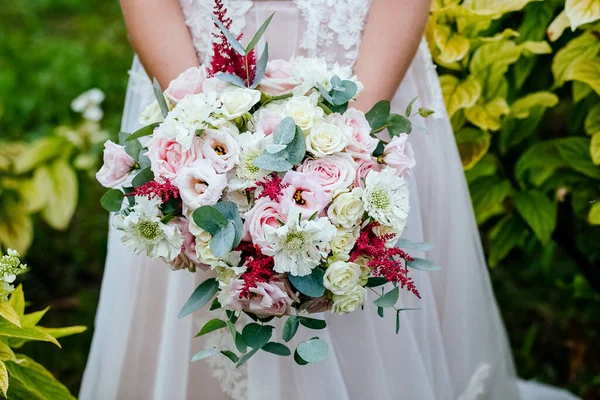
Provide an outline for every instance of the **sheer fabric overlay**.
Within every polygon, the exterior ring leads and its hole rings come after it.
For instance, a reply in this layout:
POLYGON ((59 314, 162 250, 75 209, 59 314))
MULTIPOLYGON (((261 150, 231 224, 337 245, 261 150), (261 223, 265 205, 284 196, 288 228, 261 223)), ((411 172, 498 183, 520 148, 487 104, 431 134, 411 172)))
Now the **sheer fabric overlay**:
MULTIPOLYGON (((413 241, 426 241, 435 245, 434 252, 414 256, 431 258, 444 267, 436 273, 411 272, 424 299, 418 300, 408 293, 401 294, 400 307, 421 309, 401 313, 400 334, 395 335, 395 315, 389 312, 381 319, 370 301, 363 311, 344 316, 324 314, 329 327, 319 332, 301 330, 290 346, 317 334, 329 343, 330 353, 323 363, 298 367, 292 359, 259 352, 243 367, 238 369, 225 357, 216 356, 204 361, 190 363, 192 354, 211 345, 234 349, 230 339, 224 330, 201 338, 192 338, 214 314, 203 309, 184 319, 177 319, 178 311, 196 286, 209 275, 203 272, 171 271, 163 262, 134 255, 121 244, 119 232, 111 228, 107 261, 92 347, 80 394, 81 400, 112 399, 246 399, 250 400, 305 399, 379 399, 442 400, 571 399, 567 393, 541 386, 517 381, 505 332, 491 287, 469 196, 452 130, 444 108, 439 82, 427 45, 424 41, 392 103, 398 113, 417 95, 420 104, 436 110, 436 117, 424 121, 429 134, 415 133, 410 138, 417 157, 417 166, 409 180, 411 192, 411 212, 404 236, 413 241)), ((331 61, 351 66, 357 58, 362 31, 370 5, 370 0, 302 0, 260 1, 230 0, 225 3, 234 22, 233 33, 245 32, 247 40, 273 11, 277 13, 265 35, 271 59, 305 55, 324 57, 331 61)), ((210 0, 181 0, 181 5, 200 59, 206 62, 210 57, 213 24, 209 21, 214 2, 210 0)), ((150 82, 136 57, 132 67, 122 126, 122 131, 131 132, 139 128, 138 115, 153 98, 150 82)))

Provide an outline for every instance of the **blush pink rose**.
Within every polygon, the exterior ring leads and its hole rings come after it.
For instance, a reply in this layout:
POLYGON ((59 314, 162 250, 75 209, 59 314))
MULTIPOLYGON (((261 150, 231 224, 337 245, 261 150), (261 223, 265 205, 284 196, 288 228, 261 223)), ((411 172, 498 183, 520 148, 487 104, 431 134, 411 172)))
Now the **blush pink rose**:
POLYGON ((378 172, 382 170, 381 164, 378 164, 374 158, 370 157, 371 158, 358 160, 358 164, 354 181, 354 186, 356 187, 365 188, 364 180, 365 180, 369 172, 373 170, 378 172))
POLYGON ((339 153, 330 156, 314 159, 308 159, 296 169, 299 172, 316 172, 318 176, 320 185, 326 192, 334 194, 338 191, 345 189, 351 186, 355 178, 357 165, 349 154, 339 153))
POLYGON ((256 287, 250 289, 251 295, 249 301, 246 305, 246 310, 260 317, 279 316, 286 314, 294 300, 288 295, 284 282, 272 281, 268 283, 262 282, 258 282, 256 287))
POLYGON ((411 145, 408 141, 408 136, 405 132, 393 138, 384 148, 384 152, 382 157, 382 161, 389 166, 395 169, 399 177, 400 176, 406 176, 408 173, 416 164, 414 156, 414 152, 411 145))
POLYGON ((371 128, 362 112, 354 108, 350 108, 344 113, 336 118, 336 123, 347 135, 349 144, 347 145, 346 150, 349 153, 356 159, 368 159, 375 150, 379 141, 371 136, 371 128))
POLYGON ((109 140, 104 144, 103 165, 96 175, 96 178, 101 185, 107 188, 117 188, 123 184, 127 179, 135 164, 135 160, 127 154, 123 146, 118 145, 109 140))
POLYGON ((185 211, 193 211, 202 206, 207 205, 214 205, 221 198, 223 191, 227 185, 227 178, 225 175, 216 173, 209 160, 202 159, 198 159, 188 166, 181 169, 178 177, 175 183, 179 190, 185 211))
POLYGON ((184 241, 181 248, 181 253, 170 263, 173 270, 187 269, 194 270, 198 267, 205 271, 210 267, 199 262, 196 251, 196 238, 189 230, 189 222, 184 217, 180 217, 172 220, 169 224, 175 225, 179 229, 182 234, 184 241))
POLYGON ((148 142, 148 150, 147 155, 151 162, 151 168, 154 174, 156 182, 164 183, 163 177, 173 182, 176 178, 181 168, 188 166, 199 158, 202 158, 200 147, 200 139, 194 136, 191 147, 187 150, 183 150, 182 146, 174 138, 154 137, 148 142))
POLYGON ((174 103, 181 101, 186 96, 190 94, 198 94, 202 92, 202 86, 207 77, 207 73, 205 67, 201 66, 199 67, 192 67, 183 72, 175 79, 171 82, 165 92, 165 95, 174 103))
POLYGON ((277 59, 268 62, 264 76, 260 83, 258 89, 267 94, 272 96, 276 96, 284 94, 291 93, 294 88, 299 85, 299 82, 294 78, 293 67, 291 63, 285 60, 277 59))
POLYGON ((257 119, 258 119, 255 123, 255 128, 256 132, 265 136, 271 135, 277 128, 283 119, 283 115, 275 110, 266 108, 260 110, 256 115, 257 119))
POLYGON ((268 197, 263 197, 256 202, 254 206, 245 214, 244 229, 244 235, 243 240, 247 241, 251 241, 263 249, 268 248, 272 248, 273 244, 266 239, 266 235, 264 231, 264 226, 268 225, 276 228, 280 226, 279 220, 285 223, 286 219, 281 211, 280 205, 275 201, 270 200, 268 197))
POLYGON ((280 202, 282 211, 287 215, 295 208, 301 213, 303 219, 309 219, 315 212, 320 214, 331 200, 332 196, 324 190, 320 183, 320 179, 319 175, 316 171, 306 172, 288 171, 282 181, 283 190, 280 202))
POLYGON ((242 311, 246 306, 249 300, 245 298, 240 298, 240 295, 245 285, 244 281, 240 279, 232 279, 232 281, 228 284, 221 286, 221 290, 218 295, 218 299, 223 308, 235 311, 242 311))
POLYGON ((229 129, 224 127, 220 130, 206 129, 203 133, 201 141, 201 150, 204 158, 211 162, 212 166, 217 173, 222 174, 226 173, 234 168, 239 160, 240 150, 238 142, 232 136, 229 129))

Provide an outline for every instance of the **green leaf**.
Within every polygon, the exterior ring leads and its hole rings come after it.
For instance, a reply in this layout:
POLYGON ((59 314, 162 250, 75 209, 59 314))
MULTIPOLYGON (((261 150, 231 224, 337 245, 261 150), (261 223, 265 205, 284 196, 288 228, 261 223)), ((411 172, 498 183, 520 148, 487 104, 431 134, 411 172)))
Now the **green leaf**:
POLYGON ((253 82, 250 88, 255 89, 259 85, 265 74, 268 62, 268 43, 266 43, 262 54, 258 60, 256 64, 256 68, 253 82))
POLYGON ((591 108, 585 119, 584 126, 585 131, 587 135, 593 136, 597 133, 600 133, 600 102, 591 108))
POLYGON ((193 219, 196 224, 202 229, 214 236, 228 225, 228 220, 226 216, 219 210, 212 206, 203 206, 196 209, 193 213, 193 219))
POLYGON ((243 328, 242 335, 247 345, 253 348, 260 348, 266 344, 272 336, 272 331, 273 327, 266 325, 261 325, 257 323, 249 323, 243 328))
POLYGON ((0 360, 3 361, 17 361, 17 359, 14 352, 10 346, 6 343, 5 342, 0 340, 0 360))
POLYGON ((269 342, 262 347, 262 351, 263 350, 270 353, 281 356, 287 356, 291 355, 291 350, 285 345, 281 343, 273 342, 269 342))
POLYGON ((234 353, 232 351, 226 350, 221 350, 221 354, 225 355, 228 358, 234 363, 236 363, 239 361, 239 357, 234 353))
POLYGON ((342 105, 348 103, 354 96, 357 92, 357 85, 353 82, 349 80, 345 80, 341 82, 341 86, 335 87, 331 93, 331 97, 333 101, 332 105, 342 105))
POLYGON ((124 146, 126 153, 131 157, 137 162, 139 159, 141 149, 142 151, 142 146, 139 140, 134 140, 130 141, 126 141, 126 142, 124 146))
POLYGON ((7 368, 4 362, 0 360, 0 390, 1 390, 4 397, 7 397, 7 393, 9 384, 9 380, 7 368))
POLYGON ((220 353, 219 349, 215 347, 205 349, 193 355, 191 362, 194 362, 208 358, 220 353))
POLYGON ((441 267, 433 262, 429 260, 418 258, 414 258, 413 261, 408 261, 406 262, 409 267, 414 269, 426 271, 437 271, 441 270, 441 267))
POLYGON ((6 364, 10 378, 10 384, 8 396, 11 399, 11 391, 13 386, 17 381, 23 392, 27 393, 25 399, 67 400, 75 400, 66 387, 59 382, 54 376, 41 365, 24 355, 19 354, 18 358, 24 360, 20 363, 8 362, 6 364))
POLYGON ((290 282, 297 290, 306 295, 310 297, 318 297, 322 296, 325 292, 325 288, 323 285, 323 279, 325 272, 321 269, 317 267, 312 270, 311 274, 304 276, 295 276, 288 273, 288 278, 290 282))
POLYGON ((531 110, 536 107, 549 108, 556 106, 559 100, 555 94, 548 92, 535 92, 527 95, 515 101, 510 108, 511 115, 515 118, 522 119, 528 118, 531 114, 531 110))
POLYGON ((309 363, 317 363, 323 361, 327 357, 328 353, 328 346, 322 339, 314 338, 299 344, 296 350, 300 358, 305 361, 309 363))
POLYGON ((194 312, 202 307, 209 302, 212 298, 218 291, 218 281, 214 278, 209 278, 200 284, 194 291, 190 297, 186 302, 179 313, 177 318, 182 318, 194 312))
POLYGON ((21 324, 18 313, 12 307, 9 302, 5 301, 0 301, 0 316, 1 316, 11 323, 21 328, 21 324))
POLYGON ((291 117, 285 117, 280 123, 273 133, 273 143, 287 145, 292 142, 295 136, 296 130, 296 125, 294 121, 291 117))
POLYGON ((543 245, 549 242, 556 225, 556 217, 557 211, 556 204, 539 191, 530 191, 528 192, 516 192, 514 199, 514 203, 516 208, 519 213, 531 228, 543 245))
POLYGON ((584 83, 588 85, 598 94, 600 94, 600 60, 596 59, 589 60, 585 60, 575 63, 564 78, 568 81, 572 80, 584 83))
POLYGON ((571 168, 591 178, 600 179, 600 168, 593 163, 590 153, 590 138, 584 137, 571 137, 567 138, 559 139, 553 141, 560 156, 571 168))
POLYGON ((508 255, 510 251, 520 243, 526 233, 525 226, 517 216, 511 214, 502 219, 494 228, 490 233, 491 243, 489 254, 489 261, 490 267, 494 267, 508 255))
POLYGON ((298 352, 297 348, 294 353, 294 361, 299 365, 303 366, 308 364, 308 362, 302 359, 298 353, 298 352))
POLYGON ((399 287, 394 287, 392 290, 386 293, 374 301, 374 304, 379 307, 385 308, 392 307, 395 305, 399 297, 399 287))
POLYGON ((382 318, 384 318, 384 308, 382 307, 378 307, 377 310, 378 315, 382 318))
POLYGON ((139 171, 132 181, 132 186, 135 188, 139 187, 149 182, 154 180, 154 174, 151 169, 152 168, 148 167, 144 169, 139 171))
POLYGON ((302 316, 298 317, 301 324, 306 327, 310 329, 314 329, 317 330, 326 328, 327 324, 325 320, 310 318, 302 316))
POLYGON ((388 282, 385 278, 381 277, 369 277, 365 286, 368 287, 377 287, 385 284, 388 282))
POLYGON ((223 33, 225 37, 235 51, 240 55, 245 56, 246 52, 244 48, 241 44, 236 38, 219 20, 217 16, 213 14, 212 18, 215 23, 223 33))
POLYGON ((235 326, 232 322, 228 321, 227 320, 227 325, 229 329, 236 347, 238 351, 242 353, 246 353, 247 349, 247 344, 244 339, 242 335, 242 334, 237 331, 235 326))
POLYGON ((412 110, 412 108, 414 104, 418 98, 419 97, 416 97, 412 99, 408 105, 405 112, 405 115, 407 118, 411 116, 412 110))
POLYGON ((37 328, 46 333, 52 336, 57 339, 81 333, 87 330, 87 326, 71 326, 67 327, 55 328, 44 327, 38 326, 37 328))
POLYGON ((236 233, 233 248, 237 247, 241 241, 243 233, 243 223, 240 215, 238 206, 232 202, 223 201, 216 203, 213 207, 222 213, 229 221, 233 223, 236 233))
POLYGON ((382 100, 377 103, 372 107, 370 111, 365 114, 365 116, 373 132, 382 128, 387 124, 388 118, 390 114, 390 102, 386 100, 382 100))
POLYGON ((232 221, 228 221, 227 226, 223 229, 219 230, 212 238, 210 242, 210 248, 214 256, 218 257, 222 257, 229 253, 232 249, 233 250, 237 235, 235 226, 232 221))
POLYGON ((124 194, 121 190, 117 189, 110 189, 102 196, 100 201, 103 208, 110 212, 117 212, 121 209, 123 202, 124 198, 124 194))
POLYGON ((22 325, 26 327, 32 327, 37 325, 50 308, 51 307, 46 307, 45 309, 30 313, 23 315, 21 319, 22 325))
POLYGON ((24 294, 21 283, 15 289, 10 295, 9 299, 9 303, 19 316, 24 316, 25 303, 24 294))
POLYGON ((270 23, 275 13, 273 12, 265 21, 258 30, 248 45, 245 50, 246 54, 249 54, 250 52, 256 45, 263 35, 265 31, 270 23))
POLYGON ((219 298, 215 298, 211 304, 209 311, 212 311, 218 309, 222 307, 218 299, 219 298))
POLYGON ((397 311, 396 316, 396 326, 395 333, 398 334, 399 334, 400 328, 400 311, 397 311))
POLYGON ((393 114, 388 117, 387 126, 388 130, 391 136, 398 136, 402 133, 407 133, 407 134, 412 132, 412 122, 405 117, 398 114, 393 114))
POLYGON ((282 337, 284 341, 289 342, 295 335, 299 327, 300 321, 299 323, 299 318, 296 316, 290 316, 286 321, 283 328, 282 333, 282 337))
POLYGON ((486 220, 495 215, 502 214, 505 212, 504 201, 511 193, 512 189, 510 182, 497 176, 489 176, 477 180, 469 186, 477 222, 479 225, 483 224, 486 220))
POLYGON ((54 337, 40 329, 35 327, 19 327, 9 322, 4 320, 0 320, 0 336, 10 338, 23 339, 27 341, 45 341, 50 342, 60 347, 60 345, 54 337))
POLYGON ((418 113, 422 118, 426 118, 434 114, 435 112, 435 111, 430 109, 421 107, 421 108, 418 109, 418 113))
POLYGON ((212 319, 206 323, 201 329, 200 332, 194 337, 198 337, 209 333, 218 330, 227 326, 226 322, 219 319, 212 319))
POLYGON ((163 92, 159 83, 155 76, 153 79, 153 91, 158 103, 159 107, 160 107, 163 118, 166 118, 168 114, 169 110, 163 92))
POLYGON ((236 365, 236 367, 239 367, 243 365, 255 354, 261 349, 259 348, 255 348, 243 356, 236 365))
POLYGON ((76 173, 65 159, 58 159, 48 166, 48 171, 50 180, 48 183, 48 196, 46 204, 41 214, 42 218, 53 228, 59 230, 63 230, 67 228, 76 210, 78 201, 78 181, 76 173))
POLYGON ((159 126, 161 124, 159 123, 155 123, 151 124, 141 128, 133 133, 134 134, 129 135, 126 139, 127 142, 136 140, 142 137, 148 136, 153 134, 155 128, 159 126))
POLYGON ((424 252, 432 251, 433 247, 431 244, 423 242, 413 242, 407 239, 402 238, 397 241, 395 246, 404 249, 414 250, 424 252))

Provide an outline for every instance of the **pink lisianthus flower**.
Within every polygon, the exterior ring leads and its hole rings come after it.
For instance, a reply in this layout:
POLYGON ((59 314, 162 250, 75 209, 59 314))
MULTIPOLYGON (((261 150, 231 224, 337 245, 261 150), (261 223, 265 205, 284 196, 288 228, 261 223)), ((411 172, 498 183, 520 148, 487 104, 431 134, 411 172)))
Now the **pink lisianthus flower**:
POLYGON ((283 190, 280 202, 283 213, 287 215, 291 210, 296 209, 301 213, 303 219, 307 219, 315 213, 320 214, 331 200, 331 194, 327 193, 321 185, 319 175, 316 171, 306 172, 288 171, 282 181, 283 190))
POLYGON ((405 132, 397 136, 393 137, 389 143, 384 147, 384 151, 382 157, 383 162, 396 170, 398 176, 402 176, 406 177, 408 173, 416 164, 414 153, 411 145, 408 141, 408 136, 405 132))
POLYGON ((204 158, 211 162, 212 166, 217 173, 222 174, 226 173, 234 168, 239 160, 240 150, 238 142, 233 138, 228 128, 223 127, 221 130, 206 129, 203 133, 201 141, 201 150, 204 158))
POLYGON ((165 92, 168 99, 174 103, 181 101, 186 96, 190 94, 198 94, 202 92, 202 86, 207 77, 207 73, 204 66, 192 67, 183 72, 175 79, 171 82, 165 92))
POLYGON ((253 313, 259 317, 280 316, 288 313, 289 308, 294 301, 288 294, 285 284, 282 282, 276 281, 272 281, 268 283, 264 282, 257 282, 257 286, 250 289, 250 298, 246 306, 247 311, 253 313))
POLYGON ((281 221, 285 223, 286 219, 279 204, 275 201, 271 200, 267 197, 263 197, 256 202, 254 206, 244 215, 244 233, 243 240, 247 241, 251 241, 262 249, 271 248, 273 244, 266 239, 266 235, 264 231, 264 226, 268 225, 276 228, 282 225, 278 222, 281 221))

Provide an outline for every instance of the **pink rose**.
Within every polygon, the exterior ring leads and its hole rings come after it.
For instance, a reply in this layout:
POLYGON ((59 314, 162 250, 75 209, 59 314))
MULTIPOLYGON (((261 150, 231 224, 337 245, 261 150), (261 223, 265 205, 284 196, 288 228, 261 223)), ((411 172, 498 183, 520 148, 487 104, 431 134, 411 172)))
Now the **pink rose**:
POLYGON ((374 158, 370 157, 371 158, 358 160, 358 166, 356 170, 356 173, 354 181, 354 186, 357 187, 364 188, 365 186, 364 181, 371 170, 377 171, 378 172, 382 170, 382 166, 379 164, 377 162, 374 158))
POLYGON ((181 248, 181 252, 171 263, 172 270, 189 269, 193 272, 197 266, 198 267, 205 271, 208 270, 209 266, 200 263, 197 256, 196 249, 196 238, 189 230, 189 221, 183 217, 180 217, 172 220, 169 224, 175 225, 179 229, 182 234, 184 241, 181 248))
POLYGON ((210 161, 203 159, 198 159, 187 167, 182 168, 176 181, 176 184, 179 189, 185 212, 189 210, 193 211, 204 205, 214 205, 221 197, 223 191, 227 185, 227 177, 222 174, 217 174, 212 166, 210 161))
POLYGON ((238 143, 230 133, 229 129, 224 127, 220 130, 207 129, 202 133, 201 145, 201 149, 203 157, 211 162, 212 166, 217 173, 222 174, 234 169, 239 160, 240 149, 238 143))
POLYGON ((309 172, 288 171, 282 181, 282 186, 285 187, 282 192, 281 202, 281 208, 284 214, 289 214, 291 210, 295 208, 302 214, 302 218, 308 219, 316 212, 320 214, 331 200, 331 194, 328 193, 321 187, 319 174, 315 171, 309 172))
POLYGON ((302 310, 304 310, 308 313, 320 313, 331 310, 333 303, 334 302, 325 295, 321 297, 317 298, 313 298, 309 300, 302 304, 302 310))
POLYGON ((277 128, 283 119, 283 115, 275 110, 266 108, 260 110, 255 115, 258 120, 255 124, 255 128, 256 132, 265 136, 271 135, 277 128))
POLYGON ((267 225, 274 227, 279 227, 280 225, 279 221, 285 222, 286 219, 281 211, 280 206, 277 202, 271 200, 267 197, 263 197, 256 202, 254 206, 245 214, 244 229, 244 236, 243 240, 247 241, 251 241, 263 249, 270 248, 273 244, 266 239, 266 235, 264 231, 264 226, 267 225))
POLYGON ((320 185, 326 192, 334 194, 338 191, 345 189, 352 185, 356 174, 356 164, 350 155, 342 153, 338 153, 330 156, 314 159, 308 159, 296 169, 299 172, 316 172, 318 176, 320 185))
POLYGON ((221 290, 218 295, 218 299, 223 308, 230 310, 238 311, 242 311, 248 303, 248 299, 244 298, 240 298, 241 292, 245 285, 244 281, 240 279, 232 279, 230 283, 220 286, 221 290))
POLYGON ((172 181, 175 180, 181 168, 188 166, 202 156, 200 150, 200 139, 194 136, 191 147, 187 150, 183 150, 182 146, 173 138, 157 137, 152 138, 148 143, 148 150, 147 155, 151 162, 151 168, 157 181, 164 184, 163 177, 172 181))
POLYGON ((96 178, 101 185, 107 188, 117 188, 124 183, 134 167, 135 161, 132 157, 127 154, 123 146, 118 145, 109 140, 104 145, 103 165, 96 175, 96 178))
POLYGON ((207 77, 206 69, 202 66, 198 67, 192 67, 183 72, 175 79, 171 82, 165 92, 165 95, 174 103, 181 101, 186 96, 190 94, 198 94, 202 92, 202 86, 207 77))
POLYGON ((344 114, 336 118, 336 124, 347 134, 349 143, 346 148, 346 151, 350 153, 355 159, 361 159, 370 158, 371 154, 375 151, 379 141, 371 136, 371 128, 362 112, 353 108, 349 108, 344 114))
POLYGON ((246 306, 246 310, 260 317, 275 316, 280 316, 286 314, 293 301, 289 296, 286 290, 284 282, 272 281, 268 283, 262 282, 258 282, 256 287, 250 289, 250 299, 246 306))
POLYGON ((406 176, 408 173, 416 164, 414 156, 414 152, 411 145, 408 141, 408 136, 405 132, 399 135, 400 136, 393 137, 391 141, 384 147, 384 151, 382 159, 384 163, 395 169, 399 177, 400 176, 406 176))
POLYGON ((299 85, 299 82, 294 78, 293 67, 291 63, 285 60, 277 59, 268 62, 264 76, 260 83, 258 89, 267 94, 272 96, 276 96, 284 94, 291 93, 294 88, 299 85))

